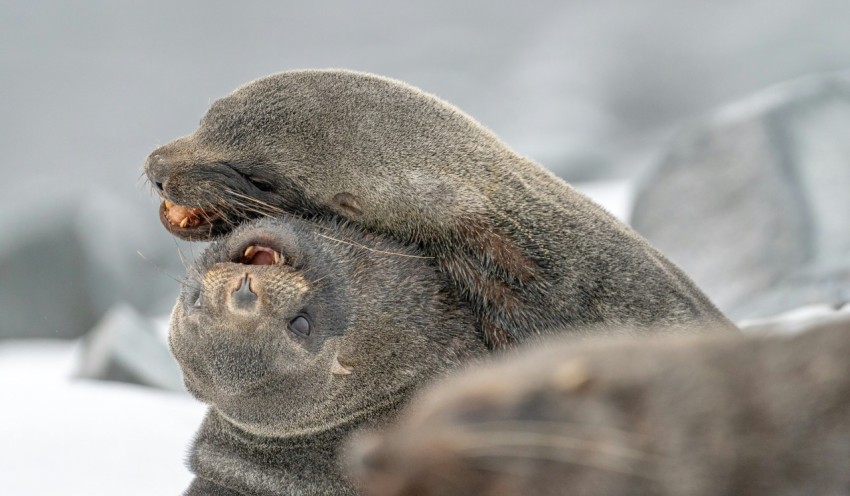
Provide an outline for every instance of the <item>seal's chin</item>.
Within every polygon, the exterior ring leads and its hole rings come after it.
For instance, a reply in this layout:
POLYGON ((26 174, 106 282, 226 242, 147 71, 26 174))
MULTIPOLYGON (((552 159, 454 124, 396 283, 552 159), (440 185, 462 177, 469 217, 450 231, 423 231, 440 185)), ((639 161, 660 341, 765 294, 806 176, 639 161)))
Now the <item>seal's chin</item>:
POLYGON ((201 208, 191 208, 175 204, 168 200, 164 200, 159 208, 160 219, 164 227, 172 234, 186 240, 195 241, 204 241, 209 240, 230 230, 230 225, 219 213, 201 208))

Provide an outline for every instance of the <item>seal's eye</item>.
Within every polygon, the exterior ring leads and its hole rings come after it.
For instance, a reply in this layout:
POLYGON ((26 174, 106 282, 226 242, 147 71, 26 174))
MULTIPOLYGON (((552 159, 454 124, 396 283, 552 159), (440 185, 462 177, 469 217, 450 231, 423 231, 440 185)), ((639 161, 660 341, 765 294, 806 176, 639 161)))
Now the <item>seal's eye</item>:
POLYGON ((255 187, 263 192, 269 192, 274 190, 274 186, 269 182, 263 179, 253 176, 246 176, 247 180, 255 187))
POLYGON ((248 182, 254 187, 263 192, 269 192, 274 190, 274 186, 268 181, 262 178, 245 174, 237 170, 237 173, 241 175, 243 179, 244 179, 248 182))
POLYGON ((309 321, 304 316, 300 315, 294 318, 289 324, 289 330, 299 335, 304 336, 309 336, 311 329, 311 325, 309 321))

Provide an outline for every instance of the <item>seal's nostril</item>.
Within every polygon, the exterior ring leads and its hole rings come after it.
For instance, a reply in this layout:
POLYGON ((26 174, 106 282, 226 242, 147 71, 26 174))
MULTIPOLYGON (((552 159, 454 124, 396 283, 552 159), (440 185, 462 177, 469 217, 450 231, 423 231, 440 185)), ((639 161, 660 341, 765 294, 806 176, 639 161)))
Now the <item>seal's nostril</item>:
POLYGON ((236 307, 245 310, 249 310, 253 308, 257 301, 257 295, 251 288, 251 281, 250 277, 247 273, 242 279, 239 288, 231 293, 231 298, 232 304, 236 307))
POLYGON ((150 181, 158 187, 160 191, 163 189, 163 185, 166 181, 170 165, 167 159, 162 154, 153 154, 148 157, 145 163, 145 171, 150 181))

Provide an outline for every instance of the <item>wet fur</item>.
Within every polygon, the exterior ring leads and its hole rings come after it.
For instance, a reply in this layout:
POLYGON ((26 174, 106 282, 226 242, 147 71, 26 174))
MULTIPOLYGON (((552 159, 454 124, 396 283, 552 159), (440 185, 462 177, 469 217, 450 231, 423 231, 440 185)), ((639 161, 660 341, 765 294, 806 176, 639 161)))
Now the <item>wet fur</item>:
POLYGON ((387 235, 430 256, 451 279, 479 318, 479 330, 495 348, 536 335, 568 331, 580 333, 589 326, 602 324, 626 327, 641 335, 659 329, 731 331, 735 328, 682 272, 624 224, 534 162, 515 153, 488 130, 451 105, 406 84, 383 77, 343 70, 290 71, 255 80, 214 103, 195 132, 157 149, 150 156, 145 168, 152 184, 162 186, 161 195, 182 206, 206 208, 224 215, 226 221, 198 230, 169 229, 187 239, 204 239, 224 233, 246 218, 289 212, 309 218, 345 218, 371 232, 387 235))
POLYGON ((405 247, 337 222, 308 223, 289 216, 250 222, 211 245, 187 275, 187 279, 173 311, 169 338, 172 352, 180 364, 188 390, 211 407, 190 451, 190 467, 197 476, 187 494, 354 494, 354 490, 338 468, 336 460, 341 441, 356 427, 383 425, 423 383, 487 352, 487 347, 475 330, 476 322, 470 307, 460 303, 449 281, 438 272, 432 261, 405 247), (275 246, 289 265, 245 265, 231 262, 249 245, 275 246), (246 273, 251 277, 251 290, 258 294, 262 311, 242 314, 228 306, 246 273), (286 328, 295 315, 308 315, 313 326, 309 336, 297 336, 286 328), (332 375, 334 357, 352 372, 348 375, 332 375))
POLYGON ((396 425, 383 435, 359 436, 348 459, 367 494, 374 496, 451 495, 511 496, 521 494, 704 496, 726 494, 738 496, 832 494, 850 494, 850 340, 850 318, 817 326, 798 336, 747 337, 725 336, 677 337, 580 343, 566 341, 502 360, 438 384, 413 402, 396 425))

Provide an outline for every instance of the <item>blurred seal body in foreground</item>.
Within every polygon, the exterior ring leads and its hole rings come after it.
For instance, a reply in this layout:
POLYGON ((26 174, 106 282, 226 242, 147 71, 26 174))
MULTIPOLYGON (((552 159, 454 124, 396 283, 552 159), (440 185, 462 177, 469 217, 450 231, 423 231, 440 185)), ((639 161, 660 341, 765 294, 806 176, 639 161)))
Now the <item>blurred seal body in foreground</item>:
POLYGON ((310 218, 344 218, 371 232, 389 236, 432 257, 470 303, 491 346, 497 347, 528 336, 570 330, 581 332, 596 325, 621 326, 643 333, 659 329, 695 329, 734 330, 734 326, 723 316, 686 275, 622 222, 537 164, 511 150, 491 132, 448 103, 401 82, 374 75, 342 70, 311 70, 280 73, 251 82, 214 103, 195 132, 154 150, 145 163, 148 177, 164 198, 159 214, 166 229, 185 239, 210 239, 248 218, 287 212, 310 218))
POLYGON ((385 435, 362 435, 350 451, 350 463, 367 493, 374 496, 475 494, 485 496, 529 494, 705 496, 723 494, 750 495, 848 494, 850 485, 850 318, 821 323, 801 335, 746 338, 738 336, 671 337, 577 344, 569 341, 476 369, 437 385, 415 401, 385 435))
POLYGON ((255 220, 210 246, 190 271, 172 315, 169 344, 183 371, 185 383, 191 393, 211 407, 191 450, 190 468, 197 476, 187 494, 353 494, 353 489, 336 467, 337 451, 342 439, 355 427, 381 424, 405 404, 414 389, 431 378, 488 351, 469 308, 459 302, 450 285, 429 260, 400 245, 333 222, 315 224, 289 218, 255 220))

